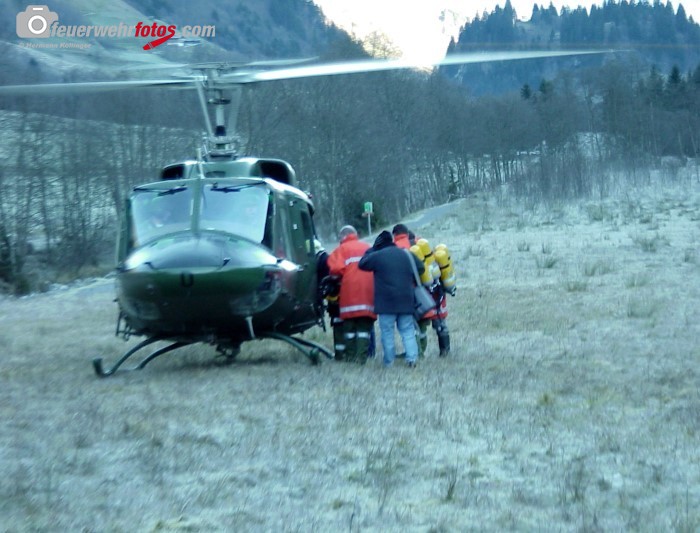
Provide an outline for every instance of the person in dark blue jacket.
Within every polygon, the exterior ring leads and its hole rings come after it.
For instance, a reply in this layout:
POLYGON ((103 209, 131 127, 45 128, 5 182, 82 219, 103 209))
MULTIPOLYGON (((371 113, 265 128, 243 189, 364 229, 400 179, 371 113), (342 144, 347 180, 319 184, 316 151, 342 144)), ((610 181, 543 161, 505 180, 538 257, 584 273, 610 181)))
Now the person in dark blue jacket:
POLYGON ((395 246, 391 232, 382 231, 377 237, 373 246, 365 252, 358 265, 360 269, 374 272, 374 311, 378 316, 378 320, 383 351, 383 363, 385 367, 392 366, 396 353, 394 338, 394 326, 398 329, 405 349, 407 365, 415 368, 418 355, 413 312, 414 308, 414 293, 415 279, 410 261, 414 262, 419 274, 425 269, 423 263, 411 253, 395 246))

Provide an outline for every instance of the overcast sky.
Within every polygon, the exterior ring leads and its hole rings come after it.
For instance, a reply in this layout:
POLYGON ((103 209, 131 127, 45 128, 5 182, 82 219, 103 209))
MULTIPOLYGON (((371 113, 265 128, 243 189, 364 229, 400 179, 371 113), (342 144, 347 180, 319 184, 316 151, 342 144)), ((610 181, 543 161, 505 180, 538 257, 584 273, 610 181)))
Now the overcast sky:
MULTIPOLYGON (((493 11, 496 5, 505 6, 505 0, 315 0, 327 16, 346 31, 353 32, 362 37, 373 31, 380 31, 387 35, 403 50, 405 55, 419 56, 430 60, 443 57, 451 35, 456 36, 460 26, 477 14, 493 11), (444 11, 447 16, 440 17, 444 11)), ((511 0, 511 4, 514 8, 520 19, 529 20, 535 0, 511 0)), ((687 0, 680 2, 672 2, 675 11, 681 3, 688 15, 692 15, 696 22, 700 22, 700 0, 687 0)), ((593 4, 602 5, 602 1, 552 0, 552 4, 559 10, 565 5, 573 9, 580 5, 589 9, 593 4)), ((537 1, 538 5, 549 6, 549 0, 537 1)))

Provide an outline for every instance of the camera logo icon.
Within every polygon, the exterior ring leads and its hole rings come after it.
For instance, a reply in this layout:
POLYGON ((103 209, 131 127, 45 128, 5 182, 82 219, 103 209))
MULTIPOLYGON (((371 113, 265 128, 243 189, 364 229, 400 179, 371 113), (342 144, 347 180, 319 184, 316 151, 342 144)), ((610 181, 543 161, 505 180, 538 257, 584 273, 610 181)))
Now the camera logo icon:
POLYGON ((58 14, 49 10, 48 6, 44 5, 29 5, 24 12, 18 13, 16 17, 16 32, 19 37, 26 38, 45 38, 50 36, 50 27, 58 18, 58 14))

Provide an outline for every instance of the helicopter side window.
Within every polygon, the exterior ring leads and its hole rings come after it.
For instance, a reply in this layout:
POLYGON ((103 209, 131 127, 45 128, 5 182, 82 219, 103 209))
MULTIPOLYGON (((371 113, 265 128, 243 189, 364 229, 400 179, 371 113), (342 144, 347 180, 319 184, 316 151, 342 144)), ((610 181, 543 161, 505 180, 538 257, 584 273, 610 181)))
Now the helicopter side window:
POLYGON ((269 190, 264 186, 259 184, 233 185, 223 185, 213 184, 205 187, 202 199, 201 219, 200 228, 207 230, 221 231, 234 234, 258 243, 263 242, 267 224, 269 201, 269 190))
POLYGON ((293 250, 293 245, 290 232, 287 230, 293 226, 290 219, 290 212, 286 207, 279 210, 280 219, 280 223, 279 227, 284 229, 278 233, 277 241, 275 247, 275 255, 276 257, 285 259, 294 257, 293 250))
POLYGON ((306 249, 307 253, 310 257, 315 257, 315 235, 311 218, 309 211, 302 211, 301 216, 302 228, 304 236, 306 249))
POLYGON ((273 249, 274 243, 273 239, 274 219, 275 210, 274 209, 274 203, 272 200, 272 196, 270 196, 270 201, 268 205, 267 213, 266 217, 264 233, 262 244, 269 248, 269 249, 273 249))

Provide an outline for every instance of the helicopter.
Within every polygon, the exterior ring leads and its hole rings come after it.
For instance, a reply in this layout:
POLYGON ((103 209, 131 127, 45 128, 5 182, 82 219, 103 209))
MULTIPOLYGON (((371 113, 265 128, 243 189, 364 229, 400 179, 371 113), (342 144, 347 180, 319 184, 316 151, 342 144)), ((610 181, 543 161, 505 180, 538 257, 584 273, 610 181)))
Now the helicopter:
MULTIPOLYGON (((298 335, 317 325, 325 329, 323 302, 318 289, 323 251, 313 222, 314 204, 310 196, 299 188, 293 166, 281 159, 240 155, 236 147, 235 123, 243 86, 278 80, 423 67, 425 63, 402 59, 373 59, 327 63, 304 59, 243 63, 215 62, 172 66, 190 72, 173 78, 12 86, 0 87, 0 93, 49 93, 71 91, 105 91, 147 87, 196 90, 206 126, 205 143, 194 158, 164 166, 157 180, 135 186, 124 203, 118 231, 116 261, 116 302, 119 309, 115 334, 126 340, 133 336, 146 337, 105 370, 102 358, 92 359, 94 371, 100 378, 112 375, 129 359, 155 342, 167 342, 141 360, 132 370, 140 370, 156 358, 187 345, 202 343, 212 344, 228 363, 236 358, 243 343, 258 339, 275 339, 292 345, 317 365, 322 355, 332 360, 333 353, 322 345, 298 335), (226 123, 226 108, 231 108, 232 125, 226 123)), ((451 55, 431 64, 437 66, 546 57, 604 53, 600 50, 567 50, 475 53, 451 55)))

